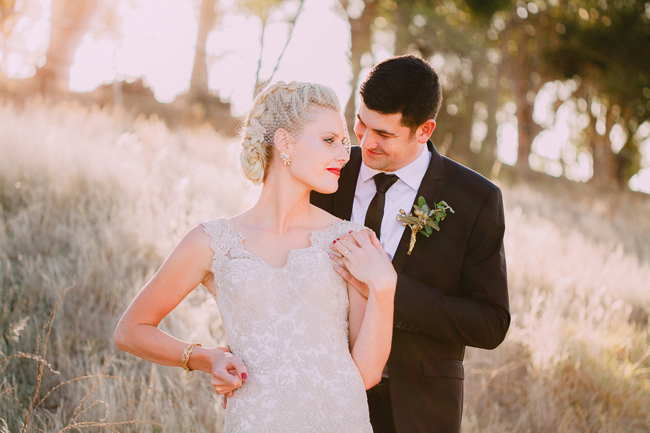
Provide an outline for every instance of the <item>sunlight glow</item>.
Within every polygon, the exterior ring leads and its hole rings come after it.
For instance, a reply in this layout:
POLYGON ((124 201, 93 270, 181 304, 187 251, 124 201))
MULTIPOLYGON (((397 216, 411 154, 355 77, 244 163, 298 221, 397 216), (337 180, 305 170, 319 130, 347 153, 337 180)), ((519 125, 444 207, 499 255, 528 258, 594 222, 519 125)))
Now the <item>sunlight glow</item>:
POLYGON ((136 9, 124 16, 122 30, 124 37, 122 44, 115 54, 117 73, 135 77, 143 76, 147 84, 151 86, 157 99, 163 102, 171 102, 178 94, 187 90, 192 69, 197 30, 197 26, 192 0, 167 0, 163 2, 155 0, 138 0, 136 9))
POLYGON ((34 75, 36 71, 35 65, 40 57, 46 52, 50 30, 50 0, 34 0, 25 5, 26 9, 18 19, 14 25, 4 47, 6 50, 4 58, 5 62, 2 66, 8 78, 26 78, 34 75))
POLYGON ((641 170, 630 179, 629 185, 632 190, 646 193, 650 194, 650 167, 641 169, 641 170))
POLYGON ((555 112, 553 109, 553 104, 557 99, 557 84, 554 82, 547 82, 540 90, 536 96, 533 114, 533 121, 544 127, 551 125, 554 119, 555 112))
POLYGON ((112 41, 105 39, 96 42, 91 35, 87 34, 82 42, 75 55, 75 59, 70 71, 70 77, 69 86, 70 90, 77 92, 88 92, 93 90, 99 85, 113 82, 116 78, 115 65, 113 61, 116 47, 112 41))
POLYGON ((611 143, 613 151, 617 153, 621 150, 625 143, 627 139, 627 133, 620 124, 615 124, 612 128, 609 136, 611 143))
MULTIPOLYGON (((290 42, 274 76, 273 81, 290 81, 295 80, 321 83, 333 87, 342 105, 346 103, 351 91, 349 84, 350 74, 346 52, 349 48, 348 25, 334 10, 333 0, 306 1, 298 20, 290 42)), ((225 99, 229 99, 233 107, 233 114, 238 115, 244 114, 252 102, 255 83, 255 73, 258 67, 262 23, 259 17, 240 14, 227 14, 209 36, 206 49, 213 62, 209 70, 209 86, 225 99)), ((289 34, 289 27, 286 22, 273 22, 272 16, 267 23, 264 38, 264 49, 259 76, 261 81, 269 80, 289 34)), ((295 16, 295 10, 290 10, 285 13, 290 17, 295 16)))
POLYGON ((12 53, 7 56, 6 64, 7 76, 10 78, 18 78, 26 74, 21 74, 21 71, 24 71, 24 61, 22 53, 12 53))
POLYGON ((516 120, 512 115, 509 120, 500 124, 497 129, 497 156, 502 162, 509 165, 513 165, 517 162, 518 138, 518 133, 516 120))
POLYGON ((221 25, 211 32, 206 43, 206 52, 215 60, 209 70, 208 82, 210 89, 217 91, 221 98, 229 100, 236 107, 234 111, 238 113, 247 109, 253 96, 254 76, 256 68, 257 57, 259 53, 260 21, 258 17, 248 17, 241 15, 228 15, 222 19, 221 25))
POLYGON ((566 100, 575 89, 575 82, 570 80, 565 83, 557 81, 545 84, 537 96, 534 109, 534 120, 546 128, 536 136, 533 141, 529 163, 534 170, 547 173, 552 176, 558 177, 564 174, 568 179, 585 182, 593 176, 592 159, 584 150, 579 148, 584 139, 582 132, 589 124, 590 120, 589 116, 583 112, 586 108, 586 101, 582 100, 576 105, 575 101, 570 99, 560 105, 555 113, 551 106, 558 100, 566 100))
POLYGON ((541 157, 553 160, 559 160, 562 155, 562 149, 566 143, 567 137, 563 134, 553 129, 546 129, 539 134, 533 141, 532 146, 532 150, 541 157))
MULTIPOLYGON (((297 0, 280 2, 265 24, 262 50, 262 21, 257 15, 241 12, 237 0, 220 0, 220 21, 208 36, 206 47, 209 88, 223 100, 231 103, 233 116, 241 116, 247 111, 254 96, 258 68, 260 82, 293 80, 322 83, 335 89, 343 109, 352 90, 349 82, 351 75, 348 56, 350 45, 349 23, 340 15, 338 0, 306 0, 282 59, 277 63, 292 29, 288 23, 295 16, 299 4, 297 0)), ((192 71, 198 26, 196 0, 115 0, 113 6, 121 27, 113 34, 88 31, 76 52, 70 72, 69 89, 78 92, 88 92, 101 85, 124 79, 129 82, 141 76, 159 101, 170 102, 188 89, 192 71)), ((587 100, 573 96, 580 82, 572 80, 547 82, 535 96, 533 120, 544 128, 532 143, 531 167, 554 176, 564 175, 571 180, 586 181, 593 175, 592 161, 584 130, 592 120, 589 111, 596 119, 596 132, 602 136, 606 131, 606 106, 596 99, 587 100)), ((32 0, 27 2, 5 43, 5 51, 0 54, 0 64, 8 78, 26 78, 35 74, 36 67, 44 64, 49 39, 51 0, 32 0)), ((514 165, 518 159, 517 105, 510 100, 497 115, 497 156, 505 164, 514 165)), ((395 33, 382 28, 384 21, 376 21, 372 50, 362 58, 361 81, 372 66, 393 54, 395 33)), ((642 170, 629 181, 632 189, 650 192, 650 123, 646 122, 639 130, 637 140, 642 141, 642 170)), ((446 74, 458 74, 465 83, 474 79, 460 56, 435 53, 430 61, 440 74, 441 83, 446 86, 446 74)), ((471 131, 471 150, 478 153, 487 134, 486 119, 478 114, 471 131)), ((609 134, 614 152, 619 152, 627 140, 627 130, 620 124, 615 124, 609 134)), ((351 1, 348 13, 361 13, 363 1, 351 1)), ((458 106, 449 103, 445 108, 450 115, 457 115, 458 106)), ((496 51, 488 53, 493 61, 498 60, 496 51)))
POLYGON ((471 134, 470 149, 476 153, 480 152, 482 145, 482 143, 485 139, 487 135, 488 129, 487 124, 480 120, 473 123, 471 134))

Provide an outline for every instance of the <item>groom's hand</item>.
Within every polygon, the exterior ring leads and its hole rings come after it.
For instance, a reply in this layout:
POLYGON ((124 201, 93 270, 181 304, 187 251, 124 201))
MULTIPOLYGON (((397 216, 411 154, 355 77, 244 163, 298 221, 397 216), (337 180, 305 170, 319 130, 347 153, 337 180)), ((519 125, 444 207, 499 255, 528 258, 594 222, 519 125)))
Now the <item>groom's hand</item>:
POLYGON ((369 294, 369 288, 367 284, 363 283, 355 278, 348 270, 343 262, 343 259, 332 253, 329 253, 329 257, 336 263, 334 267, 335 271, 351 286, 360 293, 363 297, 368 298, 369 294))
POLYGON ((383 294, 394 295, 397 279, 397 275, 387 254, 384 250, 374 232, 367 230, 353 231, 337 240, 329 248, 338 253, 343 257, 332 254, 329 256, 336 262, 335 270, 351 285, 367 299, 372 289, 379 297, 383 294))

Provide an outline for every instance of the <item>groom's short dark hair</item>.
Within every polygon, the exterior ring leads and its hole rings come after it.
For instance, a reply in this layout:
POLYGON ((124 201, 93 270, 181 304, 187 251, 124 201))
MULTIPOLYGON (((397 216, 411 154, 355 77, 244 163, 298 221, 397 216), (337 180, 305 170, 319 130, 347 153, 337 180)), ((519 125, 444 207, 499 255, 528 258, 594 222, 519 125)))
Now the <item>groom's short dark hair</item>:
POLYGON ((442 94, 438 75, 428 62, 418 57, 411 55, 404 55, 385 60, 374 67, 360 88, 360 96, 368 109, 384 114, 402 113, 401 123, 414 131, 427 120, 436 118, 441 104, 442 94))

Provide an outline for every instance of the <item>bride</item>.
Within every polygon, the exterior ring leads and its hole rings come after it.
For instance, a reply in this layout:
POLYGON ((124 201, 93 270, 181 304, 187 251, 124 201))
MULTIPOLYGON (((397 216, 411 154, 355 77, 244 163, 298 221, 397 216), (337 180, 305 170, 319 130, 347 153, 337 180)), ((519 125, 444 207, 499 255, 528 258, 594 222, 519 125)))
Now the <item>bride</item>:
POLYGON ((311 190, 328 194, 337 190, 340 170, 349 158, 349 138, 336 96, 330 88, 317 84, 279 82, 262 91, 256 98, 242 128, 241 168, 244 176, 263 187, 257 204, 237 217, 207 221, 190 230, 126 310, 114 334, 117 348, 158 364, 183 367, 189 374, 194 369, 209 373, 216 393, 224 396, 225 432, 371 432, 365 391, 379 382, 390 351, 396 274, 374 233, 353 222, 340 220, 308 203, 311 190), (229 348, 209 348, 174 338, 156 327, 200 283, 213 293, 221 313, 229 348), (351 273, 371 289, 367 300, 335 272, 334 256, 342 257, 351 273), (357 244, 338 239, 351 232, 357 244), (357 248, 372 244, 375 248, 357 248))

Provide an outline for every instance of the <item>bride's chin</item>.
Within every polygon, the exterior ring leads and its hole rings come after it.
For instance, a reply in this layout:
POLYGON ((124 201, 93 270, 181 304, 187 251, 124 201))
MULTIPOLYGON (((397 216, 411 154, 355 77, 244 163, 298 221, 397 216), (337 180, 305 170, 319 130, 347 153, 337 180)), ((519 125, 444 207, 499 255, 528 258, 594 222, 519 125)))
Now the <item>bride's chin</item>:
POLYGON ((338 188, 338 182, 331 185, 313 185, 313 189, 312 190, 321 194, 331 194, 336 192, 338 188))

